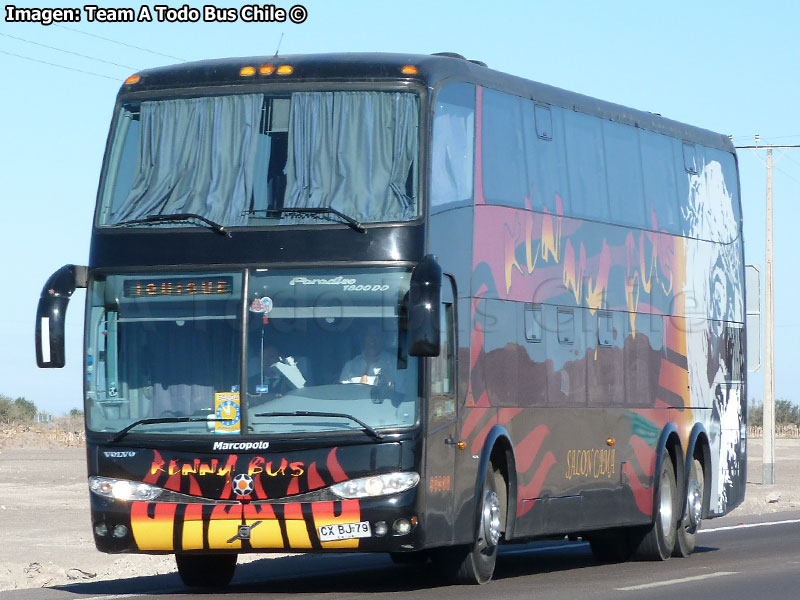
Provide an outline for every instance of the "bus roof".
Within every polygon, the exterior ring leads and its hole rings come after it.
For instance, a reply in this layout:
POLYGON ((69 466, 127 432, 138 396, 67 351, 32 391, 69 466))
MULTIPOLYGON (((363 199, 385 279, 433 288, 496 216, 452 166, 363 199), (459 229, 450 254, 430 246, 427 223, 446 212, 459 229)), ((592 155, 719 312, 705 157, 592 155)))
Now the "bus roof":
POLYGON ((490 69, 480 62, 468 60, 454 54, 448 56, 390 53, 330 53, 325 54, 285 55, 216 59, 184 63, 140 71, 138 83, 122 85, 120 94, 137 91, 244 84, 262 85, 277 81, 339 81, 382 82, 403 80, 420 82, 432 88, 444 80, 465 81, 529 98, 539 102, 631 125, 687 141, 734 153, 733 144, 727 136, 665 118, 658 114, 634 109, 490 69), (259 74, 260 65, 291 65, 293 71, 290 75, 259 74), (240 72, 244 66, 255 67, 255 75, 243 76, 240 72), (417 74, 403 74, 402 69, 406 64, 417 68, 417 74))

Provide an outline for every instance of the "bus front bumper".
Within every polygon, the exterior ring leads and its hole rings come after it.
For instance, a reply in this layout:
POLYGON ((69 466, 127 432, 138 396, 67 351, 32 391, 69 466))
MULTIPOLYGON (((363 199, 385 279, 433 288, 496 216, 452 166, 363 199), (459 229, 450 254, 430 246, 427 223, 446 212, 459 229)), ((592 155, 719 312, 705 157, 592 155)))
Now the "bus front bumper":
POLYGON ((415 507, 415 493, 402 493, 391 497, 312 502, 189 504, 138 501, 120 502, 92 495, 92 522, 97 550, 109 553, 141 552, 150 553, 199 552, 205 551, 245 553, 250 552, 392 552, 411 551, 422 547, 422 529, 415 507))

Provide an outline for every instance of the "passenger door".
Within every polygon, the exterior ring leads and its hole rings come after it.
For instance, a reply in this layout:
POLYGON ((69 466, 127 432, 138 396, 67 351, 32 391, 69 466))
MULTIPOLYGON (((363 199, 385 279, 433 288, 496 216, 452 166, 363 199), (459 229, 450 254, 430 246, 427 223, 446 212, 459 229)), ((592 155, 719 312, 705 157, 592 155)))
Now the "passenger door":
POLYGON ((457 419, 456 358, 457 347, 456 330, 456 313, 454 301, 454 285, 452 277, 445 275, 442 282, 442 293, 440 349, 439 356, 427 359, 425 417, 426 423, 425 467, 422 483, 426 510, 426 541, 451 541, 453 533, 453 499, 455 454, 457 450, 457 419))

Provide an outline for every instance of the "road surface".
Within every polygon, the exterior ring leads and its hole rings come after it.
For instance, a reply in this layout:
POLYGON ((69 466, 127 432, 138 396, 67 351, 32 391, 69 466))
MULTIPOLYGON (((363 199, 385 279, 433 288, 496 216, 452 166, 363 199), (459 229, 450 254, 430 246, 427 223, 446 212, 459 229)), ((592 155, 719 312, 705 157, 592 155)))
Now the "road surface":
MULTIPOLYGON (((434 598, 438 600, 456 599, 460 600, 494 598, 552 600, 615 600, 695 598, 706 600, 761 599, 778 600, 796 600, 800 595, 800 511, 743 517, 730 517, 704 522, 695 554, 688 559, 672 559, 662 563, 640 562, 606 565, 595 564, 587 544, 579 542, 540 542, 524 546, 507 546, 501 554, 494 581, 486 586, 442 586, 430 570, 394 565, 383 555, 308 555, 260 560, 239 566, 235 578, 224 594, 239 599, 262 600, 280 598, 341 600, 381 595, 399 599, 434 598)), ((208 599, 208 594, 195 593, 182 586, 177 574, 161 575, 81 583, 50 588, 14 590, 0 593, 2 600, 148 600, 173 597, 181 600, 208 599)))

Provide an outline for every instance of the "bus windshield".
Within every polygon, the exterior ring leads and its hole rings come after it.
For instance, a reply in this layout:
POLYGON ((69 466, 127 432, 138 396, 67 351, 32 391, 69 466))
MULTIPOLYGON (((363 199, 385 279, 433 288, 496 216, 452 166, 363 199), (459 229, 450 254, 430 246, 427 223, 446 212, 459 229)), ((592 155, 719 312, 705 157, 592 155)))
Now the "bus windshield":
POLYGON ((178 98, 125 102, 119 107, 109 148, 98 216, 99 226, 177 227, 198 226, 197 220, 145 220, 156 215, 196 215, 226 227, 342 222, 336 212, 363 223, 415 220, 419 215, 418 186, 418 142, 419 99, 414 93, 381 91, 298 91, 278 94, 248 94, 178 98))
POLYGON ((259 270, 248 273, 234 272, 134 274, 98 276, 90 285, 90 305, 86 344, 87 410, 89 429, 101 432, 119 432, 133 425, 131 434, 247 435, 302 434, 356 430, 376 435, 375 431, 413 427, 418 421, 419 391, 418 360, 407 355, 404 310, 411 277, 407 268, 328 270, 259 270))

